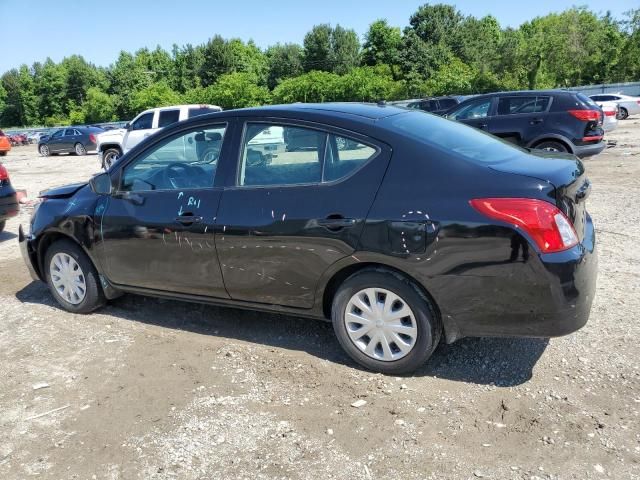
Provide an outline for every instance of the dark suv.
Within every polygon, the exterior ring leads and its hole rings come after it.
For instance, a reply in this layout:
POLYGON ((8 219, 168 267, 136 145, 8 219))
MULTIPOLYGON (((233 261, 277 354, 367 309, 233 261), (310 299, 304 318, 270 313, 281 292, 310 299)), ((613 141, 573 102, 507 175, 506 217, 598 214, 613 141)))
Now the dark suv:
POLYGON ((442 115, 456 106, 467 98, 466 96, 446 96, 442 97, 434 97, 411 102, 406 105, 407 108, 419 109, 431 113, 438 115, 442 115))
POLYGON ((463 102, 446 112, 445 116, 483 130, 523 147, 559 152, 567 152, 583 157, 599 154, 605 147, 603 140, 604 132, 602 128, 603 116, 601 109, 590 99, 581 93, 557 90, 548 91, 522 91, 491 93, 474 97, 463 102))

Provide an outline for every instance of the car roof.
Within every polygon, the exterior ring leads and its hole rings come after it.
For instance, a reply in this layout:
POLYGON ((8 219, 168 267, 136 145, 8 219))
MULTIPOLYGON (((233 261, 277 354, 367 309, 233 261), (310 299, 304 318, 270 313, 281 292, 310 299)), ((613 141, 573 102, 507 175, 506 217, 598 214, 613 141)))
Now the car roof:
POLYGON ((229 111, 225 112, 243 116, 254 115, 264 116, 285 114, 287 116, 297 113, 309 113, 324 114, 330 117, 341 116, 358 117, 371 120, 378 120, 389 116, 406 112, 406 109, 387 103, 382 102, 377 104, 371 103, 341 102, 331 102, 327 103, 299 103, 248 108, 229 111))

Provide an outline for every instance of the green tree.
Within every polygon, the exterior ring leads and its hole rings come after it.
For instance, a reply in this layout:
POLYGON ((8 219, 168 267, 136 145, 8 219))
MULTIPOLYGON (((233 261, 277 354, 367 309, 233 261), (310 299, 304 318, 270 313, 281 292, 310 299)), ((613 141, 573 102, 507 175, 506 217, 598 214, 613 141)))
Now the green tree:
POLYGON ((188 91, 185 95, 185 101, 192 103, 202 103, 218 105, 225 109, 241 108, 262 105, 270 102, 270 95, 268 89, 265 87, 257 85, 257 81, 254 75, 244 72, 237 72, 229 74, 222 75, 215 84, 202 88, 198 88, 188 91))
POLYGON ((331 53, 330 57, 333 67, 332 72, 339 74, 344 74, 360 64, 360 45, 358 37, 354 30, 344 28, 337 24, 331 33, 331 53))
POLYGON ((402 41, 402 37, 400 28, 390 26, 386 20, 380 19, 371 24, 365 36, 365 41, 363 45, 362 60, 365 65, 373 66, 381 64, 385 64, 393 67, 399 65, 401 57, 402 41))
POLYGON ((337 87, 340 76, 329 72, 313 71, 297 77, 284 80, 273 90, 273 99, 274 103, 315 102, 333 101, 337 99, 337 87))
POLYGON ((92 123, 107 122, 116 120, 116 103, 113 97, 95 87, 92 87, 87 90, 86 98, 82 106, 84 116, 86 123, 92 123))
POLYGON ((332 27, 328 24, 315 25, 305 36, 304 41, 304 70, 307 72, 314 70, 329 72, 333 70, 332 57, 332 44, 331 40, 332 32, 332 27))
POLYGON ((285 79, 301 75, 304 71, 303 66, 304 50, 300 45, 289 43, 287 44, 277 44, 268 48, 266 52, 266 56, 268 64, 268 69, 267 86, 271 89, 275 88, 278 83, 285 79))
POLYGON ((116 110, 118 118, 127 119, 134 117, 139 111, 133 101, 135 94, 139 91, 148 87, 152 84, 153 76, 141 62, 137 62, 132 54, 122 51, 117 60, 109 69, 108 75, 110 82, 110 88, 107 93, 113 94, 116 99, 116 110))
MULTIPOLYGON (((55 63, 48 57, 42 66, 34 67, 35 75, 35 91, 37 96, 39 117, 45 119, 49 117, 59 119, 66 117, 68 113, 66 94, 67 78, 67 71, 60 65, 55 63)), ((29 74, 26 66, 21 71, 21 75, 25 82, 29 74)))
POLYGON ((170 88, 166 82, 162 81, 145 88, 134 93, 131 104, 135 111, 139 112, 151 108, 180 104, 182 100, 181 96, 170 88))

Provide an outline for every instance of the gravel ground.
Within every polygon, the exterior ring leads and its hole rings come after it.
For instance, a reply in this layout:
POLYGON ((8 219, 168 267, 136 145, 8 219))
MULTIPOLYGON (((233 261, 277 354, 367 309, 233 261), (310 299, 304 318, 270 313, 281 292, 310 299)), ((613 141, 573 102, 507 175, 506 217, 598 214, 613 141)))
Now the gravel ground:
MULTIPOLYGON (((296 318, 126 295, 90 316, 72 315, 57 308, 43 283, 31 281, 19 255, 16 238, 18 225, 28 221, 28 206, 0 235, 0 478, 9 480, 36 477, 63 479, 223 479, 231 478, 438 479, 553 479, 640 478, 640 377, 639 372, 640 246, 640 120, 625 120, 608 138, 618 145, 585 162, 594 187, 588 205, 597 227, 600 268, 597 293, 588 325, 577 333, 559 339, 467 339, 439 348, 426 366, 412 376, 398 378, 369 373, 357 368, 341 351, 329 324, 296 318), (367 402, 359 408, 350 406, 359 399, 367 402)), ((83 179, 98 170, 97 156, 40 158, 33 147, 17 147, 3 160, 18 188, 26 188, 30 196, 47 187, 83 179)))

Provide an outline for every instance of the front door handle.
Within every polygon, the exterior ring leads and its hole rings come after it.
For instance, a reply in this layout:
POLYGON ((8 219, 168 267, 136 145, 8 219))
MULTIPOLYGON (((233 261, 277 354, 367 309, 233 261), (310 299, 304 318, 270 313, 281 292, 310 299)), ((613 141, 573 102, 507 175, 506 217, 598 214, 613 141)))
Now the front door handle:
POLYGON ((543 123, 543 119, 539 118, 535 118, 536 119, 532 119, 530 122, 531 125, 543 123))
POLYGON ((203 218, 202 216, 187 215, 183 215, 175 218, 175 222, 179 223, 186 226, 202 222, 203 218))
POLYGON ((479 128, 482 129, 486 129, 488 126, 488 124, 486 123, 481 123, 480 125, 479 123, 479 128))

